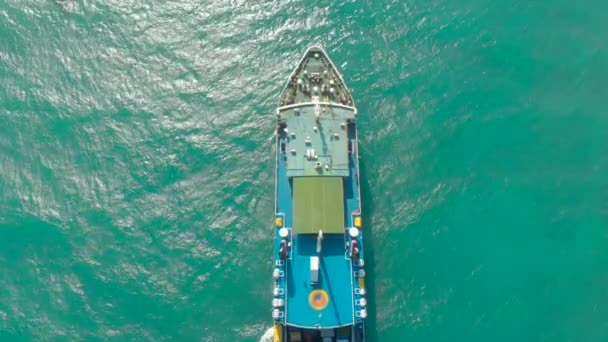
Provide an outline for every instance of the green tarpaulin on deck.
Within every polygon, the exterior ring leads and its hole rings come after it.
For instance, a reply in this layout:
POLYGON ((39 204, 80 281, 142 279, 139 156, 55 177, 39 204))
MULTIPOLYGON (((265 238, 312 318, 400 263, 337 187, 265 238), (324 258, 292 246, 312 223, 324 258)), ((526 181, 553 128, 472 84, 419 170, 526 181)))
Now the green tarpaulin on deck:
POLYGON ((319 230, 331 234, 344 232, 344 208, 343 181, 342 177, 314 176, 309 177, 293 177, 293 195, 294 227, 296 234, 317 234, 319 230))

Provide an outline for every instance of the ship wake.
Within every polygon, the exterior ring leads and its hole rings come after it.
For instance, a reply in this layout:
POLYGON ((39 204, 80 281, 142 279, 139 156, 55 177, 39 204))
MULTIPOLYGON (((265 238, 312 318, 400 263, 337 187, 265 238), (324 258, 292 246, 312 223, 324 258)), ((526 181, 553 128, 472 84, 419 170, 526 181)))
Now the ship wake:
POLYGON ((260 342, 273 342, 274 336, 274 328, 272 327, 270 327, 261 337, 259 341, 260 342))

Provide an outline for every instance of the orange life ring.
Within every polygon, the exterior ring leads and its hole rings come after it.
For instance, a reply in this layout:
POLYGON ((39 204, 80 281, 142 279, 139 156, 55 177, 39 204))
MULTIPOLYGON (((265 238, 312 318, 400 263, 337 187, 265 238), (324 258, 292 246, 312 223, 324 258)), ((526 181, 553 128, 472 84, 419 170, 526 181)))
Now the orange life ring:
POLYGON ((326 308, 329 302, 329 297, 326 291, 321 289, 317 289, 310 292, 308 300, 311 307, 316 310, 322 310, 326 308))

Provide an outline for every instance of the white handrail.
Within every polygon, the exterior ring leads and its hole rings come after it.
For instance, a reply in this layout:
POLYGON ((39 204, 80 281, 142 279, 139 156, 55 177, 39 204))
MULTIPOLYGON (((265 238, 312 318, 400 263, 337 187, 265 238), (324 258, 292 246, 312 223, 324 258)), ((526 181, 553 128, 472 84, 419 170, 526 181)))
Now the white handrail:
POLYGON ((332 102, 303 102, 301 103, 293 104, 285 106, 278 107, 276 111, 278 115, 280 111, 281 111, 298 107, 318 105, 334 106, 337 107, 353 111, 356 115, 357 109, 354 107, 332 102))

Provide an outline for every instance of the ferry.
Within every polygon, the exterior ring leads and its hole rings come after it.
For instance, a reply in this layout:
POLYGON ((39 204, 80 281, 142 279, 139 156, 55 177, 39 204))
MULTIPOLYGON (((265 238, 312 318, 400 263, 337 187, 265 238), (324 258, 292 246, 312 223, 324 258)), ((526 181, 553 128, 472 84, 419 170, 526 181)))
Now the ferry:
POLYGON ((275 190, 274 247, 272 316, 275 342, 365 342, 365 322, 367 315, 367 303, 365 281, 363 237, 359 175, 357 125, 357 111, 351 94, 338 70, 324 49, 319 46, 310 46, 289 77, 281 94, 276 114, 276 169, 275 190))

